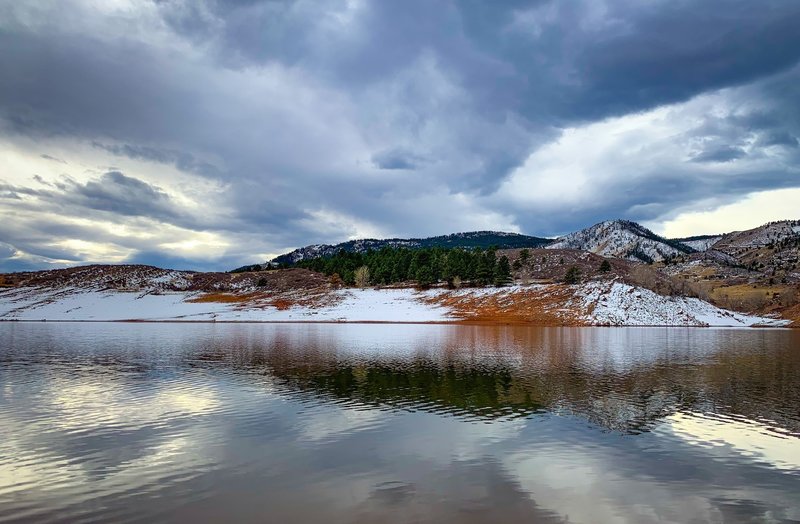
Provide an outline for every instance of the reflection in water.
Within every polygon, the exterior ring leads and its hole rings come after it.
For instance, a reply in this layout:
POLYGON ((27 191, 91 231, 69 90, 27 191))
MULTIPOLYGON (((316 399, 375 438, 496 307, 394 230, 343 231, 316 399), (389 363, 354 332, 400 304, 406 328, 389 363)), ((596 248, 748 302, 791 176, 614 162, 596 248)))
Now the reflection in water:
POLYGON ((2 324, 0 338, 0 520, 145 520, 159 519, 369 522, 525 520, 539 522, 787 521, 800 519, 800 332, 784 330, 616 329, 385 325, 2 324))
POLYGON ((678 411, 742 415, 750 419, 766 419, 798 437, 800 425, 797 409, 800 403, 796 372, 800 370, 797 334, 788 331, 754 332, 723 330, 520 328, 461 327, 421 338, 377 344, 375 350, 347 351, 349 341, 318 337, 288 338, 286 333, 271 333, 272 338, 255 340, 241 337, 213 341, 195 356, 192 365, 215 364, 238 370, 267 373, 289 387, 293 393, 309 391, 329 400, 367 406, 422 410, 467 418, 490 419, 553 412, 577 414, 604 428, 632 433, 640 432, 678 411))

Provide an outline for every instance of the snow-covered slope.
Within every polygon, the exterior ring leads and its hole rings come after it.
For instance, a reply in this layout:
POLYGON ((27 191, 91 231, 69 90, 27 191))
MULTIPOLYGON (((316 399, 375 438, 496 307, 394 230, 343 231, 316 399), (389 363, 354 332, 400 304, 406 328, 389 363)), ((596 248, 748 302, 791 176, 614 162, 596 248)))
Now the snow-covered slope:
POLYGON ((598 325, 651 326, 665 325, 676 326, 779 326, 789 322, 742 314, 718 308, 697 298, 677 297, 665 297, 646 289, 632 286, 623 283, 606 281, 587 283, 576 294, 576 302, 583 309, 583 317, 587 322, 598 325))
POLYGON ((408 289, 363 290, 355 289, 333 291, 322 300, 315 303, 298 303, 289 307, 276 307, 274 301, 226 302, 202 301, 203 294, 194 292, 133 293, 108 290, 50 289, 29 289, 0 291, 0 320, 63 321, 188 321, 292 322, 297 321, 324 322, 344 321, 357 322, 437 322, 455 320, 446 309, 424 303, 426 293, 408 289))
POLYGON ((547 249, 575 249, 589 251, 603 256, 621 258, 646 262, 663 260, 664 258, 693 252, 694 249, 681 243, 668 240, 657 235, 648 229, 634 222, 623 220, 614 220, 600 223, 588 228, 560 237, 554 242, 546 246, 547 249))
POLYGON ((645 289, 610 281, 596 281, 574 286, 548 285, 467 289, 452 291, 441 289, 418 291, 411 289, 334 289, 309 301, 306 290, 293 295, 283 294, 280 302, 269 296, 251 297, 238 301, 222 301, 204 300, 207 294, 185 291, 129 292, 99 289, 23 287, 0 291, 0 320, 101 321, 141 320, 148 321, 224 321, 277 322, 293 321, 330 322, 446 322, 481 317, 481 304, 499 304, 511 309, 548 309, 556 325, 719 326, 786 325, 786 321, 744 315, 720 309, 698 299, 662 296, 645 289), (453 297, 461 301, 474 304, 474 316, 459 314, 445 305, 453 297), (554 296, 565 297, 555 302, 548 299, 554 296))
POLYGON ((676 239, 671 239, 674 241, 690 247, 699 252, 704 252, 711 248, 714 244, 723 238, 723 235, 705 235, 701 236, 676 239))

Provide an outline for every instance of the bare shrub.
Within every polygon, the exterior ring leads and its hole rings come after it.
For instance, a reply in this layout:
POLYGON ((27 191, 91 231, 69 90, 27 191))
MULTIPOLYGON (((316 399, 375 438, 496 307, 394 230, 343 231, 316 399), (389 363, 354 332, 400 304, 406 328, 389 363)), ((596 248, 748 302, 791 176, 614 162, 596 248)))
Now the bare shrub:
POLYGON ((798 303, 798 299, 800 299, 800 293, 797 288, 791 287, 793 288, 788 288, 782 291, 780 295, 779 300, 780 305, 785 307, 792 306, 798 303))
POLYGON ((365 288, 369 285, 370 279, 370 274, 368 266, 362 266, 357 269, 356 270, 354 275, 355 285, 360 288, 365 288))
POLYGON ((337 289, 344 287, 344 282, 338 273, 334 273, 329 279, 329 282, 332 288, 337 289))
POLYGON ((660 273, 650 265, 641 264, 632 268, 627 277, 630 283, 653 291, 661 295, 674 296, 697 296, 696 292, 688 282, 683 279, 676 277, 668 277, 660 273))

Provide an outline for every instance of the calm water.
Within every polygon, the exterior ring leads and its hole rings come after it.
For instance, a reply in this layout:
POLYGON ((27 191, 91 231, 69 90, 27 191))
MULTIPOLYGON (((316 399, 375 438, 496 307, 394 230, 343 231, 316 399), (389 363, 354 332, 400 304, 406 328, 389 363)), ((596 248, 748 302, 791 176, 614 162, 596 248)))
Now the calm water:
POLYGON ((0 324, 0 521, 98 521, 435 522, 790 522, 800 520, 800 331, 773 330, 524 328, 426 325, 12 324, 0 324))

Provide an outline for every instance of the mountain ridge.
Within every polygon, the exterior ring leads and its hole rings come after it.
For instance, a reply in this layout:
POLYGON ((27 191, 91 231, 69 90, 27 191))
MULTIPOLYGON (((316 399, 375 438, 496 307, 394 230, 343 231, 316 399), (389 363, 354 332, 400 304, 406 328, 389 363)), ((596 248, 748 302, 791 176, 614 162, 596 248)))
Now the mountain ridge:
POLYGON ((302 247, 274 258, 267 263, 272 265, 281 264, 293 264, 299 261, 311 258, 331 256, 343 249, 348 252, 364 253, 369 250, 378 250, 384 247, 404 247, 412 249, 428 247, 438 247, 487 248, 493 246, 503 249, 522 248, 536 248, 550 243, 553 239, 509 232, 482 230, 480 231, 464 232, 421 238, 357 239, 335 244, 314 244, 302 247))
POLYGON ((720 255, 731 257, 733 246, 746 237, 760 245, 766 245, 771 241, 782 241, 800 232, 800 220, 787 220, 771 222, 743 231, 734 231, 722 234, 698 235, 680 238, 668 238, 658 235, 638 222, 622 219, 615 219, 601 222, 580 230, 555 238, 550 238, 510 232, 483 230, 420 238, 355 239, 335 244, 313 244, 301 247, 273 258, 268 261, 236 268, 232 272, 255 271, 278 265, 292 265, 301 260, 331 256, 343 249, 347 252, 363 253, 369 250, 378 250, 384 247, 405 247, 411 249, 435 247, 486 248, 493 246, 503 249, 524 248, 575 249, 587 251, 604 256, 648 263, 659 262, 690 254, 719 251, 720 255), (752 240, 761 230, 768 230, 764 241, 752 240), (717 244, 728 249, 715 250, 717 244))

